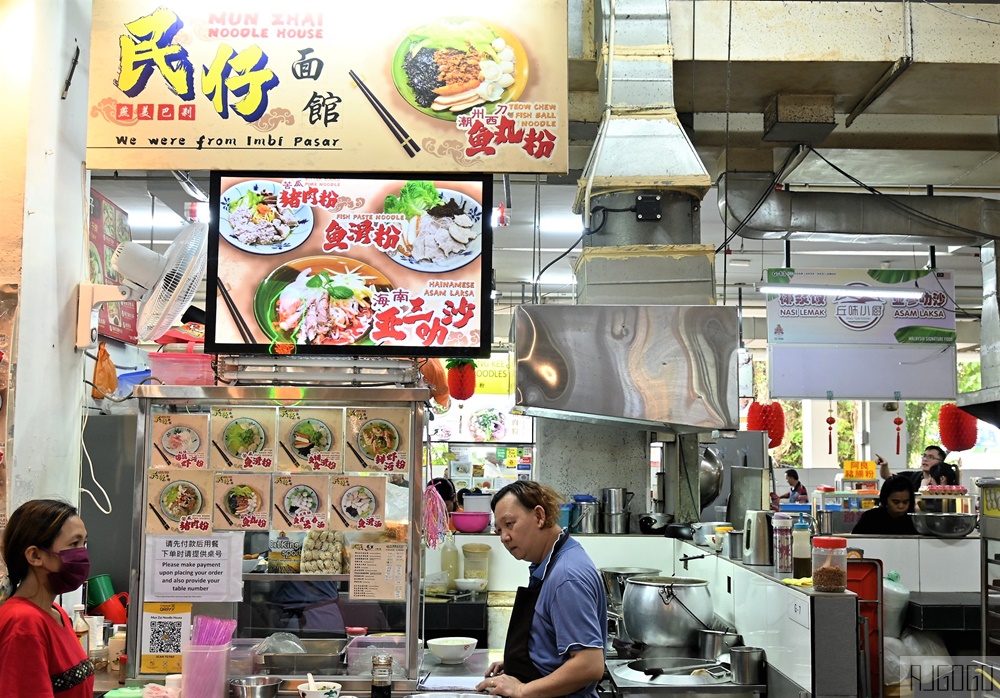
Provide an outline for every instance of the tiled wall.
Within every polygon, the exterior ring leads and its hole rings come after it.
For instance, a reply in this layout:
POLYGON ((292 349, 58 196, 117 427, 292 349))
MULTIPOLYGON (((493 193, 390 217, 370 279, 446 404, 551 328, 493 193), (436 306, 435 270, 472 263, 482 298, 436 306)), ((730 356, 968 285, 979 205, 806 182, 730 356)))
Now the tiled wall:
POLYGON ((900 582, 911 591, 940 592, 980 592, 980 538, 971 536, 959 539, 947 539, 918 537, 874 538, 864 537, 850 538, 849 546, 863 549, 865 557, 881 560, 886 574, 894 570, 900 573, 900 582))

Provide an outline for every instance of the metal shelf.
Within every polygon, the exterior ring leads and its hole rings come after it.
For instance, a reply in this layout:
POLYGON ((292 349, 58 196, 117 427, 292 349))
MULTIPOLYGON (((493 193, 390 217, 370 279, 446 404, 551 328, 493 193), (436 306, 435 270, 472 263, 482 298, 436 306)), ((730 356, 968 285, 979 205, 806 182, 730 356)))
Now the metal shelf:
POLYGON ((247 581, 302 581, 306 582, 317 581, 349 581, 351 575, 347 574, 310 574, 292 573, 288 574, 274 573, 251 573, 242 573, 242 580, 247 581))

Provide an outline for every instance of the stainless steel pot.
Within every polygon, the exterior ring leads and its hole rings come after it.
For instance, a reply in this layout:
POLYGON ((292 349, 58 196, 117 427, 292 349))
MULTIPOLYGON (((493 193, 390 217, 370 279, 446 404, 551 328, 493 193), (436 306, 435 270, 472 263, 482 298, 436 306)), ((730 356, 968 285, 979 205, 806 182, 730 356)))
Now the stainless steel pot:
POLYGON ((732 526, 726 521, 720 522, 707 522, 693 523, 694 534, 693 541, 696 545, 712 547, 714 544, 712 539, 715 533, 716 526, 732 526))
POLYGON ((753 647, 733 647, 730 651, 730 659, 732 675, 732 683, 740 685, 753 685, 766 683, 766 655, 764 649, 753 647))
POLYGON ((730 652, 730 648, 740 643, 740 637, 737 633, 724 631, 703 629, 698 632, 698 656, 705 659, 716 660, 721 656, 730 652))
POLYGON ((660 574, 660 569, 640 567, 611 567, 600 569, 604 583, 609 606, 621 606, 627 580, 633 577, 656 575, 660 574))
POLYGON ((678 577, 638 576, 627 579, 623 600, 623 614, 626 631, 633 641, 657 647, 695 647, 697 643, 697 631, 708 627, 713 618, 713 605, 706 580, 678 577))
POLYGON ((706 447, 700 460, 699 475, 700 503, 702 510, 718 497, 723 483, 724 469, 723 463, 713 449, 706 447))

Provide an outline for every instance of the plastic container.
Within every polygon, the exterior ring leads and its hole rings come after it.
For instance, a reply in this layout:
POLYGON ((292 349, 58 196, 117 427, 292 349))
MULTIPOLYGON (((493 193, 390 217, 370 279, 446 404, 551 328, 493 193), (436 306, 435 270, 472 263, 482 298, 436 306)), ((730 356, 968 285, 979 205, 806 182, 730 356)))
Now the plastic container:
POLYGON ((212 367, 213 354, 193 353, 193 344, 188 344, 186 352, 169 351, 151 352, 149 358, 152 376, 162 381, 167 385, 215 385, 215 379, 212 367))
POLYGON ((126 625, 116 625, 114 633, 108 641, 108 669, 109 673, 117 675, 119 668, 119 656, 125 652, 126 638, 126 625))
MULTIPOLYGON (((378 654, 388 654, 393 660, 393 673, 398 675, 406 670, 406 637, 402 635, 382 636, 364 635, 349 640, 346 646, 347 668, 347 674, 356 675, 363 675, 371 671, 373 657, 378 654)), ((423 645, 422 640, 418 644, 423 645)))
POLYGON ((182 695, 191 696, 224 696, 227 689, 227 675, 231 644, 223 645, 189 645, 182 647, 182 695))
POLYGON ((790 515, 782 513, 776 513, 773 518, 773 543, 775 574, 791 574, 793 570, 792 535, 792 528, 793 524, 790 515))
POLYGON ((838 537, 822 537, 818 536, 812 540, 812 577, 814 590, 820 592, 844 592, 847 587, 847 559, 846 555, 847 539, 838 537))
POLYGON ((811 556, 812 551, 811 544, 811 534, 809 526, 800 513, 799 520, 793 525, 792 535, 793 577, 797 579, 811 576, 812 563, 811 556))
POLYGON ((459 552, 454 542, 454 536, 449 532, 441 551, 441 567, 442 571, 447 573, 448 577, 448 588, 452 590, 456 589, 455 580, 460 578, 459 565, 459 552))
POLYGON ((727 533, 734 530, 732 526, 717 526, 712 537, 715 549, 717 553, 722 553, 725 538, 727 533))
POLYGON ((470 579, 488 579, 489 569, 489 556, 492 549, 490 545, 479 543, 470 543, 462 545, 462 549, 464 558, 464 571, 463 578, 470 579))
POLYGON ((570 526, 573 507, 573 503, 562 503, 560 507, 559 526, 564 529, 568 529, 570 526))

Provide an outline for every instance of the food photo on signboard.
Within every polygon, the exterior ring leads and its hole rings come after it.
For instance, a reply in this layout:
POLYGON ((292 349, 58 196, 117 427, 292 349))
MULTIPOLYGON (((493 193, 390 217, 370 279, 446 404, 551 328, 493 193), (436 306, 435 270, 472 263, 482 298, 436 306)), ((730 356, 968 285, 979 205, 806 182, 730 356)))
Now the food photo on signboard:
POLYGON ((492 329, 491 298, 492 232, 488 212, 492 210, 492 183, 488 177, 452 175, 446 180, 418 174, 397 176, 317 174, 213 173, 210 194, 213 220, 209 243, 206 351, 245 354, 312 354, 340 356, 474 356, 488 348, 492 329))

